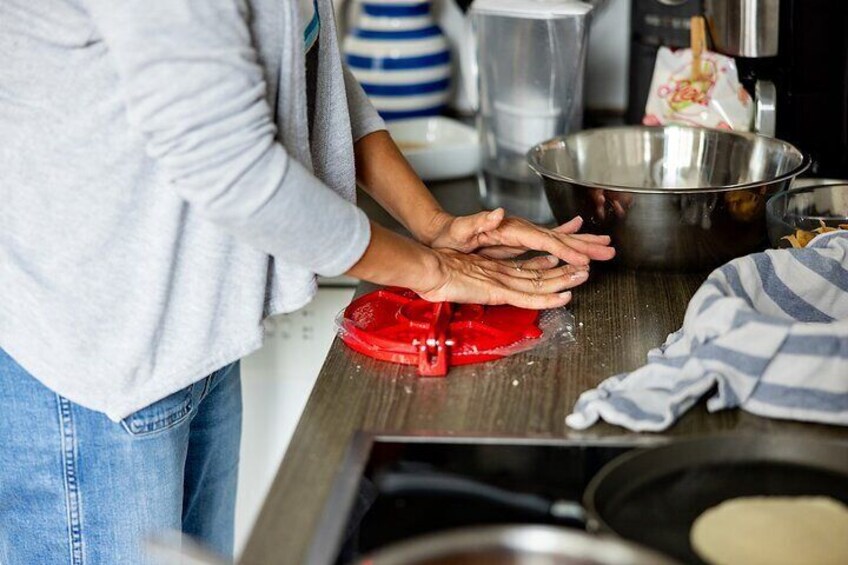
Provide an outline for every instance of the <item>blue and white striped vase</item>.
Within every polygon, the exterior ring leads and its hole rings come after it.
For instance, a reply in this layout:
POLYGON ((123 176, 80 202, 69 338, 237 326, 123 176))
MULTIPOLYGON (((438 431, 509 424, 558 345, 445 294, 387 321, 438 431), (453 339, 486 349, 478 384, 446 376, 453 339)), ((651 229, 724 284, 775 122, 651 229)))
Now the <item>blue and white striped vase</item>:
POLYGON ((363 0, 359 20, 345 39, 343 47, 348 65, 381 116, 387 120, 436 115, 443 111, 449 95, 451 73, 449 45, 440 28, 436 25, 432 14, 430 0, 363 0))

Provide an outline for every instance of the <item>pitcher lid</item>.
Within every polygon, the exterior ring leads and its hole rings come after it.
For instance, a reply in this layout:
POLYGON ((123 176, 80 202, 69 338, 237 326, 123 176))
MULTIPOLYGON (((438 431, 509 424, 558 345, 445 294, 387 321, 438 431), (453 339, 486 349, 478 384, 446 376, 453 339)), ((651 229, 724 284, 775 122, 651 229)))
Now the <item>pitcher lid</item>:
POLYGON ((469 13, 505 16, 509 17, 539 19, 553 19, 565 17, 584 16, 593 9, 589 3, 573 0, 474 0, 469 8, 469 13))

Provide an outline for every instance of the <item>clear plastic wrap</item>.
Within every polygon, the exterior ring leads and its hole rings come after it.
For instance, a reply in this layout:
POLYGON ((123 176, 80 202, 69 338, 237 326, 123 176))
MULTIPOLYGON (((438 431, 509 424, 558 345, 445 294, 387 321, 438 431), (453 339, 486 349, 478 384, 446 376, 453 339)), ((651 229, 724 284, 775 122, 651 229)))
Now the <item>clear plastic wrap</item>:
POLYGON ((526 339, 505 347, 490 349, 487 353, 504 357, 531 350, 535 351, 545 358, 550 358, 555 356, 560 348, 576 341, 574 334, 574 315, 565 307, 540 311, 537 323, 543 335, 534 339, 526 339))

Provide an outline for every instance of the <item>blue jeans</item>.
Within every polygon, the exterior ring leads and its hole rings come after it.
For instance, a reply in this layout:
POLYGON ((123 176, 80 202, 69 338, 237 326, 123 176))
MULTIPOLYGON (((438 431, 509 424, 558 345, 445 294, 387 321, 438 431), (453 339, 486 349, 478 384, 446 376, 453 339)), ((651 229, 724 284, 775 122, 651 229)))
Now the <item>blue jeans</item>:
POLYGON ((43 386, 0 348, 0 564, 133 564, 146 562, 144 543, 147 538, 170 530, 182 531, 207 548, 227 558, 232 558, 234 512, 241 424, 241 393, 238 363, 234 363, 116 423, 103 414, 78 406, 43 386))

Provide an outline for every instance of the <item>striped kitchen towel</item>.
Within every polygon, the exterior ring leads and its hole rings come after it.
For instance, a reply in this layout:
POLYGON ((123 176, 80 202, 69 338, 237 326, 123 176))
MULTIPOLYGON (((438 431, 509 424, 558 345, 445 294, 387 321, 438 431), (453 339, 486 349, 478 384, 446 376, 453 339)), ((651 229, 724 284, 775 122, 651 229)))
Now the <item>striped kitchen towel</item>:
POLYGON ((670 335, 663 346, 648 352, 648 364, 630 373, 613 376, 581 395, 566 423, 573 428, 585 429, 600 419, 636 431, 662 431, 715 386, 715 394, 706 402, 709 412, 735 407, 767 417, 848 425, 848 232, 832 232, 818 236, 804 249, 772 250, 735 259, 713 272, 689 302, 682 329, 670 335))

